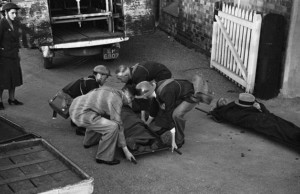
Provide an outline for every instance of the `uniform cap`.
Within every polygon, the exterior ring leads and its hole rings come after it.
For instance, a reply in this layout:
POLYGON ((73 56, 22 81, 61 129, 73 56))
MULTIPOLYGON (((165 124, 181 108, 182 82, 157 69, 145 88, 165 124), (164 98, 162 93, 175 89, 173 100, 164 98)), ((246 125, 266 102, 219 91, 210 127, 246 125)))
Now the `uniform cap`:
POLYGON ((106 66, 102 65, 97 65, 99 66, 94 67, 93 71, 97 73, 103 74, 106 75, 111 76, 110 71, 106 66))
POLYGON ((149 96, 153 93, 155 89, 155 85, 154 84, 147 81, 144 81, 140 82, 140 83, 136 85, 136 94, 135 98, 145 98, 149 96))
POLYGON ((17 4, 11 3, 10 2, 5 4, 4 4, 1 9, 1 11, 9 10, 12 9, 16 9, 17 10, 21 8, 16 5, 17 4))

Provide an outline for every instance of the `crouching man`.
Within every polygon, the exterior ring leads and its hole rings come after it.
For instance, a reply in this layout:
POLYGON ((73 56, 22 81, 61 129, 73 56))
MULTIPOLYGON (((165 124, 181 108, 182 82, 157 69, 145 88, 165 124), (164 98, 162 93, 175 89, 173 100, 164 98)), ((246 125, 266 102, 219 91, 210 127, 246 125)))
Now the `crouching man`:
MULTIPOLYGON (((66 103, 70 105, 73 99, 81 95, 87 94, 90 91, 94 89, 99 88, 104 84, 109 76, 111 76, 110 71, 106 66, 102 65, 99 65, 93 68, 93 75, 87 76, 89 77, 84 77, 79 79, 74 82, 72 82, 65 86, 60 92, 68 99, 66 103)), ((85 128, 75 126, 76 128, 76 134, 79 135, 84 135, 85 131, 85 128)), ((71 125, 74 126, 74 123, 71 120, 71 125)))
POLYGON ((185 80, 171 79, 163 80, 157 83, 153 83, 145 81, 141 82, 136 86, 137 94, 136 98, 141 98, 152 99, 152 105, 150 108, 150 115, 146 123, 149 125, 155 117, 155 125, 162 128, 158 131, 158 135, 160 135, 163 142, 172 146, 172 150, 179 148, 184 144, 184 132, 186 120, 185 115, 190 111, 200 102, 210 104, 212 97, 209 93, 208 86, 201 76, 196 75, 192 82, 185 80))
POLYGON ((122 149, 126 157, 129 161, 136 160, 128 149, 126 145, 121 117, 121 110, 123 105, 128 105, 134 97, 134 89, 129 86, 125 87, 121 90, 105 86, 102 87, 74 99, 69 110, 72 121, 78 126, 86 128, 83 144, 86 149, 94 145, 98 144, 98 148, 96 156, 96 162, 111 165, 115 165, 120 163, 120 161, 114 158, 117 143, 122 149))

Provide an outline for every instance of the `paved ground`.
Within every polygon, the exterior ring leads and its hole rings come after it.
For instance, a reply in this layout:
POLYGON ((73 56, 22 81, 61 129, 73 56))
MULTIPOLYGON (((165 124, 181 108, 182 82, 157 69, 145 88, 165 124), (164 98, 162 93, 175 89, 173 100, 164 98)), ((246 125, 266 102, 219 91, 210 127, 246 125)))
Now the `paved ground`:
MULTIPOLYGON (((209 59, 202 55, 181 45, 162 32, 158 31, 154 35, 133 38, 122 45, 120 58, 111 62, 102 62, 98 57, 66 57, 59 53, 55 59, 56 67, 50 70, 43 69, 41 54, 36 50, 21 49, 22 64, 24 83, 22 87, 17 88, 17 98, 25 103, 25 106, 16 107, 7 105, 7 92, 4 93, 5 110, 0 112, 3 115, 19 124, 29 131, 40 135, 52 144, 95 179, 95 193, 224 193, 237 193, 279 193, 300 193, 300 155, 291 149, 240 128, 214 122, 201 111, 193 110, 188 116, 189 120, 186 129, 186 143, 181 149, 183 156, 169 151, 146 155, 137 158, 138 164, 134 165, 119 156, 122 160, 120 165, 114 166, 109 166, 97 164, 94 159, 96 147, 87 150, 83 148, 82 143, 83 137, 75 135, 74 131, 69 124, 69 120, 60 119, 52 120, 52 113, 47 103, 48 99, 69 82, 80 77, 90 74, 93 67, 98 64, 106 64, 113 70, 120 64, 130 65, 145 60, 153 60, 166 64, 174 73, 175 77, 188 78, 197 71, 202 72, 215 94, 215 98, 224 97, 235 99, 242 90, 215 71, 209 68, 209 59)), ((272 100, 263 101, 272 112, 289 120, 300 126, 300 98, 284 99, 279 97, 272 100)), ((114 78, 109 78, 107 84, 116 87, 123 86, 114 78)))

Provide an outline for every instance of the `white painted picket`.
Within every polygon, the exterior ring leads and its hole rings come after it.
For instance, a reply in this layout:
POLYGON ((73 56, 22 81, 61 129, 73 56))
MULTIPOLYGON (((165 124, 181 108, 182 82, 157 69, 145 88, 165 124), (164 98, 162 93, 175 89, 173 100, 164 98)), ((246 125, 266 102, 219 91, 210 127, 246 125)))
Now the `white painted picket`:
POLYGON ((252 93, 254 88, 256 71, 261 25, 262 20, 261 16, 252 10, 240 8, 236 6, 232 6, 225 4, 223 4, 222 8, 215 17, 216 21, 213 23, 212 46, 210 67, 218 70, 241 87, 245 89, 246 92, 252 93))

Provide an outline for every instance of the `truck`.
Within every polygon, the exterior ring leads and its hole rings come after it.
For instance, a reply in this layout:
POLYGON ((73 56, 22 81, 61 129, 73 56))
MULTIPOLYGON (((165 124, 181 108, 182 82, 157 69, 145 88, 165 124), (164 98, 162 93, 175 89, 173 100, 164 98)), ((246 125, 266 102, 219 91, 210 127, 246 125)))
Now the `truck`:
POLYGON ((21 9, 19 10, 20 32, 20 42, 22 47, 39 48, 43 56, 44 62, 44 66, 47 70, 53 66, 53 60, 56 52, 61 51, 66 55, 80 56, 97 55, 101 55, 104 60, 111 60, 116 59, 119 55, 121 42, 128 41, 132 36, 149 34, 155 32, 155 11, 156 1, 148 0, 11 0, 7 1, 17 4, 21 9))

